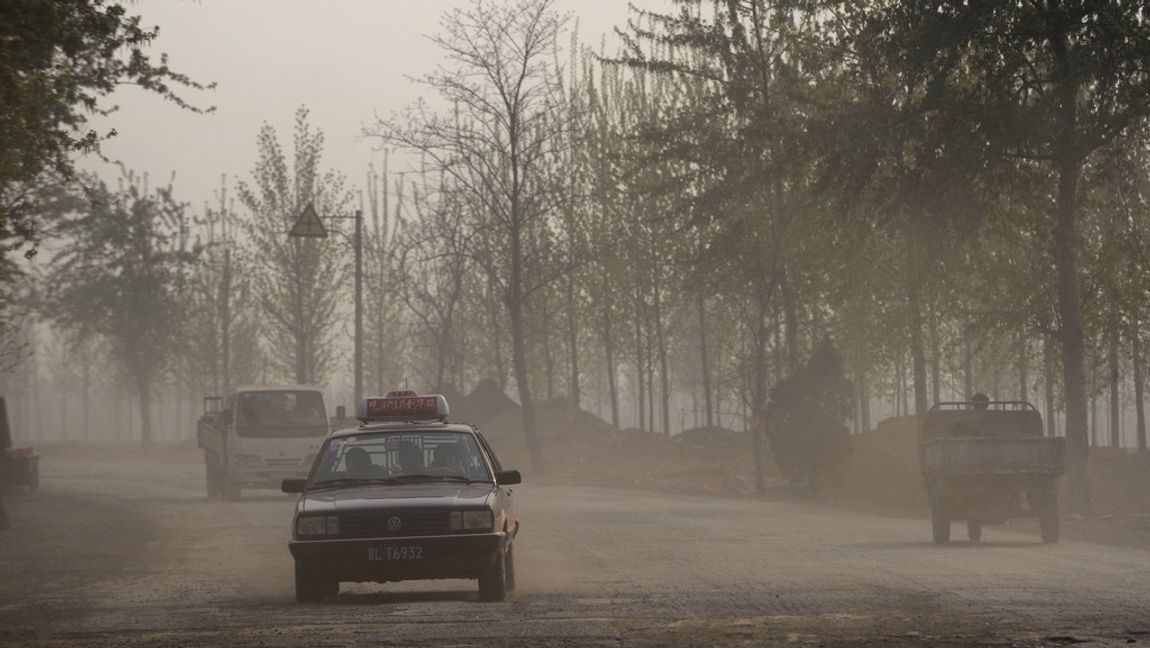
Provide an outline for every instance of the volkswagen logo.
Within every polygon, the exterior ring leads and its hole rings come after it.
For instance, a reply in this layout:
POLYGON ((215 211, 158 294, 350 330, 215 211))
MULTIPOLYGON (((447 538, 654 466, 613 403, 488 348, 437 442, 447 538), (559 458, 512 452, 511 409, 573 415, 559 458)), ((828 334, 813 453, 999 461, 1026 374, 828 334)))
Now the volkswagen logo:
POLYGON ((387 528, 392 531, 396 531, 400 529, 402 523, 400 517, 392 516, 387 521, 387 528))

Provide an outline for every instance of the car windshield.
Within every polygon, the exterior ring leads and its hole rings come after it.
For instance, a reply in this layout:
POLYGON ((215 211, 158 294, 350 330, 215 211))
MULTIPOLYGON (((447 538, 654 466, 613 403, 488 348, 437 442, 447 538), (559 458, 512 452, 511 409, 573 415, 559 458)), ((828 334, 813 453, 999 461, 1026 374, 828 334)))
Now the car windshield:
POLYGON ((326 434, 326 416, 322 394, 317 391, 295 390, 245 391, 237 395, 237 432, 240 436, 251 437, 312 436, 326 434))
POLYGON ((426 481, 485 482, 493 481, 487 464, 473 435, 461 432, 404 430, 391 432, 367 433, 330 440, 323 450, 310 483, 312 487, 331 487, 369 483, 398 484, 426 481))

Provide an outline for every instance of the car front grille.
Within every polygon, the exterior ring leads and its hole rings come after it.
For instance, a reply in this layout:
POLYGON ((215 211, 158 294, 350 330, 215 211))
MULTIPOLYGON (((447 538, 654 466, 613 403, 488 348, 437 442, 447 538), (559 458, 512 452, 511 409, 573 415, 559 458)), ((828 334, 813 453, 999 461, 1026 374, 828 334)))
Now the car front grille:
POLYGON ((380 511, 369 514, 345 514, 340 516, 340 536, 350 538, 377 537, 396 537, 443 534, 450 532, 449 511, 380 511), (395 520, 398 520, 398 528, 392 528, 395 520))

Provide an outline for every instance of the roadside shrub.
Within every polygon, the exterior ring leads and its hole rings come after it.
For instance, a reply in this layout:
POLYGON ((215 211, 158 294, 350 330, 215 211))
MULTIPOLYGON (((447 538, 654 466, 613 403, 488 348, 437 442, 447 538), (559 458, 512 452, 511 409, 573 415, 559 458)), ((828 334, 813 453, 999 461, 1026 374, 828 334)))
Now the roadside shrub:
POLYGON ((772 391, 766 414, 766 429, 774 461, 792 488, 807 495, 815 496, 827 487, 840 484, 848 468, 851 451, 851 441, 848 427, 844 424, 852 410, 852 385, 844 374, 840 355, 829 340, 824 340, 815 350, 805 367, 776 385, 772 391))

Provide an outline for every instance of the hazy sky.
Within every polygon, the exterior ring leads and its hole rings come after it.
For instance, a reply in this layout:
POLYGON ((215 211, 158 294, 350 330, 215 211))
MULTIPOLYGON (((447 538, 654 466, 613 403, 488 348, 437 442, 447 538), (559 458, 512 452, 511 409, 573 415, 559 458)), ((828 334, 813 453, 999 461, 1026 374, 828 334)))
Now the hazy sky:
MULTIPOLYGON (((433 70, 442 55, 425 36, 438 32, 440 15, 450 8, 470 4, 462 0, 144 0, 127 4, 130 13, 141 15, 146 26, 159 25, 160 34, 151 50, 156 57, 167 51, 173 69, 218 86, 215 91, 183 93, 195 104, 217 106, 213 115, 195 115, 134 87, 124 86, 110 98, 121 110, 92 123, 100 130, 114 128, 120 133, 103 147, 106 155, 134 170, 150 172, 154 184, 164 183, 174 171, 176 198, 191 202, 197 210, 219 184, 221 176, 248 178, 257 156, 256 135, 264 121, 276 126, 285 147, 289 152, 293 114, 301 104, 310 107, 312 124, 324 131, 326 139, 325 167, 343 172, 353 186, 361 186, 368 162, 379 159, 372 142, 360 139, 361 127, 412 102, 422 90, 407 79, 433 70)), ((581 41, 598 45, 606 33, 614 44, 612 27, 625 24, 628 14, 627 0, 557 0, 557 8, 578 20, 581 41)), ((120 172, 89 157, 81 164, 110 178, 120 172)), ((669 0, 645 0, 637 4, 647 7, 669 6, 669 0)))

